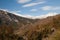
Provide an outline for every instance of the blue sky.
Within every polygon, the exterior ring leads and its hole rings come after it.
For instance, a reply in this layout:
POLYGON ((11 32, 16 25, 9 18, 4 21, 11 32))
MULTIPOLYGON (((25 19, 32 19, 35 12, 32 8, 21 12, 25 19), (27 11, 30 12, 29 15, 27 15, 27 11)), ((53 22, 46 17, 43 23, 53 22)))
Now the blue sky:
POLYGON ((30 15, 35 16, 44 15, 50 13, 60 13, 60 0, 0 0, 0 9, 8 10, 14 12, 16 12, 23 15, 30 15))

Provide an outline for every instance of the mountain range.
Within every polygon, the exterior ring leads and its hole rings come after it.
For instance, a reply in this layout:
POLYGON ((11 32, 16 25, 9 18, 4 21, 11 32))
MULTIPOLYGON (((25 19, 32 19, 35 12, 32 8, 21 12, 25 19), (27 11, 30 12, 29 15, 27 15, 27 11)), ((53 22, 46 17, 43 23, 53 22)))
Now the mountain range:
POLYGON ((0 10, 0 40, 60 40, 60 14, 58 14, 54 16, 49 16, 45 18, 41 19, 33 19, 20 16, 10 13, 6 11, 0 10))

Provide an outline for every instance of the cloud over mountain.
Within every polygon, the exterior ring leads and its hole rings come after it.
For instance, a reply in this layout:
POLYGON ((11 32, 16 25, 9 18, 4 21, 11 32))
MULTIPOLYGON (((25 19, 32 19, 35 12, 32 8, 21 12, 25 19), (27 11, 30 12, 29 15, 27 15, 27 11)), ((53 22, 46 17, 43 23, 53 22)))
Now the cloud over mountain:
POLYGON ((42 7, 42 10, 60 10, 60 7, 49 6, 46 6, 42 7))
MULTIPOLYGON (((22 11, 10 11, 6 9, 0 9, 1 10, 9 12, 14 14, 20 16, 32 19, 41 19, 45 18, 49 16, 53 16, 59 14, 59 13, 54 12, 50 12, 46 14, 37 16, 25 15, 24 15, 17 13, 22 11)), ((30 11, 36 11, 34 9, 30 11)))

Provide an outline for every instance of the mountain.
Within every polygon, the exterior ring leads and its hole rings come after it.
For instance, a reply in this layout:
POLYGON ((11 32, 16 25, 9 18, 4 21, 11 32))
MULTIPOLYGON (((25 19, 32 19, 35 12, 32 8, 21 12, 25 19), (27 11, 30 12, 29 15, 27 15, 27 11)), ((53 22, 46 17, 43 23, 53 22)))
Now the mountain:
POLYGON ((46 18, 40 19, 31 19, 19 16, 16 15, 2 10, 0 10, 0 40, 60 40, 60 14, 54 16, 50 16, 46 18))
POLYGON ((13 26, 18 28, 23 26, 24 24, 24 26, 28 24, 35 23, 33 22, 38 21, 36 20, 30 19, 19 16, 16 15, 5 11, 0 10, 0 24, 6 24, 8 26, 9 25, 13 25, 13 26))

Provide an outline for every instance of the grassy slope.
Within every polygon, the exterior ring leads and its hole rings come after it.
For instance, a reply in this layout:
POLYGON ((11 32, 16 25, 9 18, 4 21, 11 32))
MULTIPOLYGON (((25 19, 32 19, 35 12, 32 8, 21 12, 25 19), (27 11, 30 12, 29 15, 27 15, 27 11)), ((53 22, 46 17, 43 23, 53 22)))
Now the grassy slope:
MULTIPOLYGON (((4 15, 4 16, 2 16, 2 17, 0 16, 0 40, 19 40, 20 39, 20 40, 60 40, 60 15, 57 15, 52 17, 48 17, 49 18, 41 19, 41 20, 38 20, 38 22, 37 21, 34 21, 34 23, 32 23, 33 21, 29 19, 23 18, 23 20, 22 21, 20 17, 17 16, 17 18, 16 15, 12 17, 15 18, 19 20, 18 26, 17 23, 15 24, 15 22, 14 21, 11 21, 9 19, 7 19, 8 17, 7 17, 8 15, 4 15), (19 27, 20 28, 14 31, 13 27, 15 27, 16 26, 16 27, 19 27), (6 21, 10 21, 8 23, 10 23, 10 24, 5 24, 6 21), (30 20, 30 23, 27 22, 30 20), (22 27, 20 27, 22 23, 22 27), (26 26, 25 23, 26 23, 26 26), (28 20, 26 21, 26 20, 28 20), (25 21, 24 21, 25 20, 25 21), (32 22, 31 21, 32 21, 32 22), (15 25, 14 24, 15 24, 15 25), (17 26, 16 25, 17 25, 17 26)), ((1 15, 1 14, 0 14, 1 15)))

